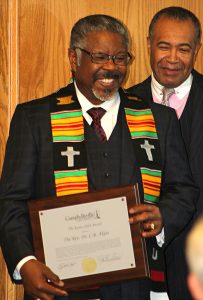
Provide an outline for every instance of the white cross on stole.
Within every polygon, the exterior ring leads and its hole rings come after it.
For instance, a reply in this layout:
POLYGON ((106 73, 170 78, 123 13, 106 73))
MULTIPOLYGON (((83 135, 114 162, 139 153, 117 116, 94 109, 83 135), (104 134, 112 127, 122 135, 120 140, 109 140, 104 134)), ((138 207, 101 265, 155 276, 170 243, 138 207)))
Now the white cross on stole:
POLYGON ((152 258, 153 260, 157 260, 158 258, 158 252, 153 246, 152 254, 152 258))
POLYGON ((67 156, 67 161, 68 167, 74 167, 74 156, 76 155, 80 155, 80 151, 74 151, 73 147, 67 147, 67 150, 66 151, 62 151, 61 154, 63 156, 67 156))
POLYGON ((155 149, 154 145, 150 145, 148 141, 149 140, 145 140, 144 144, 139 145, 142 147, 140 148, 143 148, 145 150, 149 161, 153 161, 152 151, 150 150, 155 149))

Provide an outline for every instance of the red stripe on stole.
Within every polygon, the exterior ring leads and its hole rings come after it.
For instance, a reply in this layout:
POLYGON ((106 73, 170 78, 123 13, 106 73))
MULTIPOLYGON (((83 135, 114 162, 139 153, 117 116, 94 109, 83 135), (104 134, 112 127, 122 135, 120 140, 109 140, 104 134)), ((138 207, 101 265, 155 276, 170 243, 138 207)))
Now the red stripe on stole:
POLYGON ((131 124, 135 123, 148 124, 155 124, 154 120, 152 119, 147 119, 149 120, 143 119, 128 119, 128 123, 131 124))
POLYGON ((160 282, 164 282, 165 281, 165 277, 164 272, 160 271, 157 271, 151 270, 151 275, 150 277, 152 281, 160 282))
POLYGON ((79 189, 77 190, 87 188, 88 184, 87 186, 87 183, 82 184, 78 185, 80 184, 76 184, 72 183, 74 184, 60 184, 58 185, 57 183, 57 191, 61 191, 66 189, 70 190, 68 189, 79 189))
POLYGON ((160 188, 160 183, 155 184, 151 184, 147 182, 146 183, 144 179, 145 187, 149 188, 153 190, 156 190, 160 188))
POLYGON ((81 124, 77 125, 52 125, 52 128, 55 129, 63 128, 66 129, 64 128, 73 129, 82 129, 83 127, 83 125, 81 124))
POLYGON ((154 127, 155 125, 155 123, 153 122, 147 122, 133 121, 128 121, 128 125, 131 126, 143 126, 141 127, 145 126, 154 127))

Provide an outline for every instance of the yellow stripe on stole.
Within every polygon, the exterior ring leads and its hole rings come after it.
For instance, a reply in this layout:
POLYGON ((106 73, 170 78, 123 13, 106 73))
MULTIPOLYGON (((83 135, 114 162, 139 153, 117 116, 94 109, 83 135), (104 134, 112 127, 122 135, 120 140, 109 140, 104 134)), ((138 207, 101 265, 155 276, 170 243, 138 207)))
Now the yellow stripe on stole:
POLYGON ((87 191, 87 189, 77 190, 79 189, 75 190, 71 189, 73 190, 68 190, 57 192, 57 196, 62 196, 76 194, 82 193, 87 191))
POLYGON ((133 128, 132 129, 133 126, 131 126, 130 131, 135 132, 143 131, 141 132, 145 131, 156 132, 156 129, 152 126, 142 126, 136 125, 136 129, 135 131, 135 127, 133 128))
POLYGON ((75 130, 71 130, 65 129, 63 130, 54 130, 52 135, 55 137, 56 136, 79 136, 84 134, 84 130, 83 129, 77 130, 79 129, 75 130))
POLYGON ((152 182, 150 183, 156 182, 157 183, 161 183, 161 177, 158 177, 145 174, 142 174, 143 181, 144 180, 152 182))
POLYGON ((159 197, 160 195, 160 190, 158 187, 157 190, 155 190, 149 189, 145 187, 144 190, 144 194, 146 194, 159 197))
POLYGON ((56 178, 55 180, 57 184, 64 183, 76 182, 80 182, 82 183, 87 182, 87 178, 86 176, 82 176, 72 177, 67 176, 67 177, 60 178, 56 178), (68 178, 68 182, 67 180, 68 178))
POLYGON ((138 121, 142 120, 153 121, 154 123, 154 119, 152 115, 142 115, 138 116, 130 115, 126 115, 126 119, 130 121, 133 121, 140 120, 138 121))
POLYGON ((83 122, 83 117, 81 116, 77 117, 69 117, 58 119, 52 119, 51 122, 53 125, 57 124, 72 123, 78 123, 83 122))

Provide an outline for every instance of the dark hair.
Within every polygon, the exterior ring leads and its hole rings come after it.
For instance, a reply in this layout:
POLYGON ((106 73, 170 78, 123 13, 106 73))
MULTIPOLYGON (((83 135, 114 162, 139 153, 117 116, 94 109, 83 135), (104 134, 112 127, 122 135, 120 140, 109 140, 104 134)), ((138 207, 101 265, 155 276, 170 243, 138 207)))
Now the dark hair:
POLYGON ((86 37, 89 32, 96 31, 108 31, 116 33, 118 33, 122 36, 127 47, 129 46, 129 37, 127 28, 126 28, 122 22, 110 16, 101 14, 96 14, 94 15, 90 15, 85 17, 78 20, 73 27, 71 32, 70 43, 70 48, 73 49, 79 47, 83 48, 85 45, 86 37))
POLYGON ((201 37, 201 25, 199 19, 190 11, 186 9, 181 7, 172 6, 163 9, 157 12, 152 19, 149 28, 149 36, 151 40, 153 33, 155 25, 159 19, 163 16, 168 18, 175 19, 180 21, 191 20, 194 25, 195 29, 195 44, 200 43, 201 37))

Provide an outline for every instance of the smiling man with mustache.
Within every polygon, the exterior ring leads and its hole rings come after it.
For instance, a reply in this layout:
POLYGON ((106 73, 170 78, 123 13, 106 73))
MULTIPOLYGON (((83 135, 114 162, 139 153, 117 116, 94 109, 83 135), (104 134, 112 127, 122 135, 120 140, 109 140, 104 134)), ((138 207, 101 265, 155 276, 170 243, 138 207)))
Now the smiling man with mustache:
POLYGON ((113 32, 100 32, 95 31, 87 34, 85 41, 74 44, 69 50, 69 56, 71 65, 77 86, 81 93, 90 101, 97 106, 102 102, 110 99, 115 95, 122 83, 125 77, 127 69, 127 64, 118 64, 114 63, 114 56, 119 63, 118 59, 123 60, 130 60, 130 55, 128 52, 125 41, 120 34, 113 32), (99 63, 91 63, 95 60, 102 61, 99 63), (105 65, 101 62, 106 59, 105 65), (106 58, 102 56, 105 54, 106 58))
MULTIPOLYGON (((202 180, 203 168, 203 76, 193 69, 198 52, 201 46, 201 25, 199 20, 193 13, 186 9, 181 7, 167 7, 156 13, 151 22, 149 28, 149 35, 147 39, 147 44, 149 53, 152 72, 151 76, 141 83, 132 87, 127 91, 135 93, 145 99, 149 99, 149 104, 153 102, 170 106, 174 108, 179 119, 182 133, 193 177, 200 190, 200 196, 197 205, 197 215, 203 212, 203 182, 202 180)), ((185 244, 185 238, 188 228, 177 238, 174 241, 167 250, 167 281, 170 298, 172 300, 190 300, 192 299, 187 286, 187 269, 184 252, 185 244)), ((161 249, 154 244, 152 251, 155 255, 151 256, 153 268, 157 268, 157 258, 160 263, 159 269, 154 271, 154 290, 159 291, 161 299, 168 299, 167 295, 161 292, 166 292, 166 288, 164 284, 164 257, 161 249)))
MULTIPOLYGON (((125 93, 121 87, 126 75, 127 69, 132 57, 130 53, 128 31, 122 23, 111 16, 101 15, 91 15, 81 19, 73 26, 68 54, 74 82, 47 97, 18 105, 11 123, 11 127, 2 175, 0 199, 0 215, 1 225, 0 230, 1 245, 11 278, 17 282, 21 279, 26 293, 25 299, 60 300, 100 299, 105 300, 155 300, 150 295, 151 280, 147 279, 134 280, 116 283, 93 288, 85 291, 66 291, 63 287, 63 281, 45 265, 35 259, 33 248, 26 200, 50 196, 59 196, 138 183, 140 192, 141 204, 133 207, 129 211, 129 224, 142 222, 141 235, 148 240, 149 245, 156 239, 167 244, 177 235, 191 218, 194 212, 194 206, 198 192, 192 180, 175 113, 169 109, 155 104, 150 108, 148 103, 132 94, 125 93), (163 233, 164 226, 164 239, 159 235, 163 233)), ((112 224, 114 221, 114 211, 112 211, 112 224)))
POLYGON ((189 76, 194 66, 194 65, 198 51, 201 45, 200 43, 199 36, 197 36, 196 29, 191 19, 181 20, 173 18, 167 17, 163 15, 155 24, 151 25, 150 32, 148 39, 147 38, 150 58, 150 62, 154 77, 158 83, 165 87, 172 88, 176 88, 182 84, 189 76))

